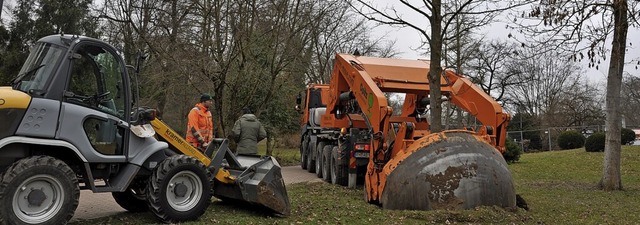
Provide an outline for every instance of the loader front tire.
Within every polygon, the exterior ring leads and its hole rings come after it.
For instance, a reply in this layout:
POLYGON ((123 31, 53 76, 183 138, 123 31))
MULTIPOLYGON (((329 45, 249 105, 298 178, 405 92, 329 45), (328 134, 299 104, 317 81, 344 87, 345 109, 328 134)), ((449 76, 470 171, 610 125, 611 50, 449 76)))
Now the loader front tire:
POLYGON ((166 159, 156 167, 151 176, 146 191, 149 208, 160 221, 167 223, 175 223, 183 221, 196 220, 202 215, 211 203, 213 180, 209 171, 201 162, 192 157, 184 155, 176 155, 166 159))
POLYGON ((0 177, 0 220, 0 224, 65 224, 71 219, 78 205, 80 192, 77 178, 74 171, 64 162, 58 159, 48 156, 34 156, 19 160, 11 165, 0 177))

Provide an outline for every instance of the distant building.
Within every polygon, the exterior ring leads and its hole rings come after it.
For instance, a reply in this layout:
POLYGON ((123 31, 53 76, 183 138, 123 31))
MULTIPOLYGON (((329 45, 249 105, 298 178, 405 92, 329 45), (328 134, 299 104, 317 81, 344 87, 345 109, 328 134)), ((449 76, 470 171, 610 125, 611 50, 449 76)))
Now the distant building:
POLYGON ((640 129, 631 129, 633 130, 635 134, 635 138, 636 140, 640 139, 640 129))
POLYGON ((635 141, 631 144, 634 145, 640 145, 640 129, 631 129, 634 131, 635 135, 635 141))

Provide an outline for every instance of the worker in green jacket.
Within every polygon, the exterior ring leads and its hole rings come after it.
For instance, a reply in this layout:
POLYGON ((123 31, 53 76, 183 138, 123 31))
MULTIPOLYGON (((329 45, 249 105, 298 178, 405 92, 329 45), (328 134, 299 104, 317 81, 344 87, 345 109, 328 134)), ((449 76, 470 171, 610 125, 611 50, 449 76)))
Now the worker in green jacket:
POLYGON ((266 138, 267 134, 263 126, 249 108, 243 108, 243 114, 235 123, 232 132, 234 136, 235 140, 237 144, 237 154, 258 154, 257 143, 265 138, 266 138))

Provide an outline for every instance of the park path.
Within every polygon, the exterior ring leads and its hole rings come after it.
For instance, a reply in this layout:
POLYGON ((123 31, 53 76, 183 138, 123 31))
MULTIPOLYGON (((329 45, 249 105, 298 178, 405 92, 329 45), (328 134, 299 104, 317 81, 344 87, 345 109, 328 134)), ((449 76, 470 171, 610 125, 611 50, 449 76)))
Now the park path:
MULTIPOLYGON (((119 213, 123 213, 127 212, 116 203, 110 193, 94 193, 89 190, 82 190, 81 192, 79 204, 73 217, 70 222, 74 222, 82 220, 86 220, 114 215, 119 213)), ((322 180, 316 177, 315 173, 310 173, 298 166, 289 166, 285 167, 282 167, 282 173, 285 184, 290 184, 311 181, 320 181, 322 180)))

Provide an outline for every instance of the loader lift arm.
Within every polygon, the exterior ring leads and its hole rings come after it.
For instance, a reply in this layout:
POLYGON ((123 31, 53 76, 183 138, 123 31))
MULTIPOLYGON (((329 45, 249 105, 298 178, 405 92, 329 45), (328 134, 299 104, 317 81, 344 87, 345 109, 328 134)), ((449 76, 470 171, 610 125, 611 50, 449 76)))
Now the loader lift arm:
POLYGON ((157 135, 158 135, 168 142, 172 149, 178 151, 182 154, 194 157, 200 161, 211 170, 215 180, 213 190, 216 197, 225 200, 238 200, 262 206, 274 212, 278 215, 287 216, 290 214, 290 203, 282 175, 280 166, 274 158, 269 156, 265 157, 253 156, 235 156, 228 147, 228 139, 214 139, 204 153, 200 151, 191 145, 165 123, 156 117, 155 119, 150 122, 157 135))
POLYGON ((380 58, 337 54, 330 83, 329 98, 326 113, 321 119, 321 126, 328 128, 363 128, 371 131, 371 145, 369 161, 365 178, 365 188, 368 202, 381 203, 385 208, 410 209, 430 209, 454 205, 456 201, 464 203, 455 206, 466 208, 481 204, 495 204, 509 207, 515 204, 515 197, 511 176, 502 157, 506 138, 506 127, 510 118, 496 101, 466 78, 449 70, 444 70, 440 80, 442 95, 447 97, 452 103, 476 117, 483 126, 476 131, 460 130, 453 130, 436 133, 429 132, 429 124, 424 115, 428 106, 429 84, 427 77, 429 70, 429 61, 380 58), (425 174, 432 176, 437 170, 458 171, 450 174, 444 173, 447 179, 464 176, 468 173, 493 173, 497 180, 490 180, 474 177, 480 183, 497 183, 493 194, 487 194, 492 198, 502 199, 498 201, 482 199, 476 202, 472 197, 454 195, 437 197, 438 193, 452 193, 451 186, 435 187, 436 180, 424 179, 425 174), (406 94, 401 114, 395 116, 384 94, 389 92, 406 94), (437 158, 448 157, 445 164, 432 169, 437 158), (470 165, 463 165, 455 161, 459 158, 469 156, 470 165), (410 183, 407 177, 424 181, 409 185, 399 185, 404 182, 410 183), (416 199, 417 195, 410 190, 426 192, 433 191, 416 199), (480 162, 490 166, 483 168, 476 167, 480 162), (467 148, 463 151, 453 150, 467 148), (391 184, 392 188, 385 188, 391 184))

